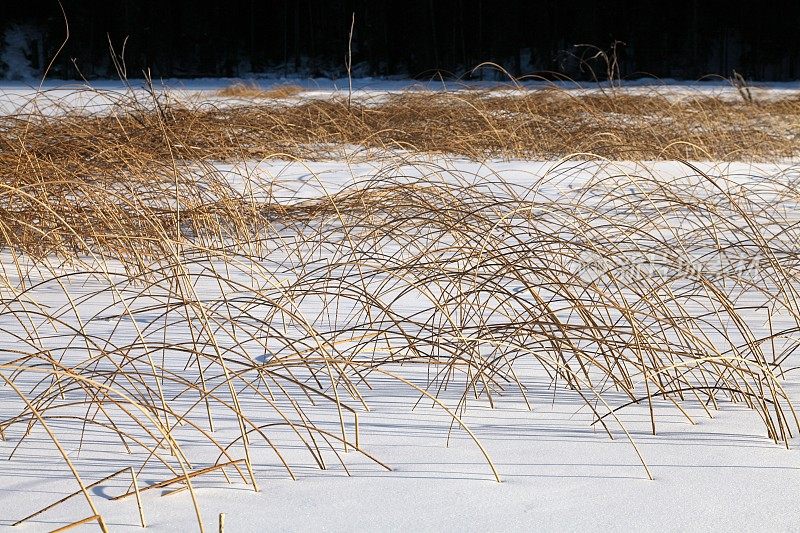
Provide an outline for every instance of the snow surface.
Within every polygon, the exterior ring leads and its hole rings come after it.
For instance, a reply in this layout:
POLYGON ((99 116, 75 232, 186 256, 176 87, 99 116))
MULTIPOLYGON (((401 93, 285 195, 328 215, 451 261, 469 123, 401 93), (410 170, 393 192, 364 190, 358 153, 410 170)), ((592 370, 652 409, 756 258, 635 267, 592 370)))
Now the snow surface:
MULTIPOLYGON (((89 83, 72 80, 39 80, 29 79, 24 81, 0 80, 0 113, 6 114, 29 111, 34 97, 38 108, 53 109, 65 106, 100 112, 115 100, 115 96, 130 90, 142 98, 146 96, 146 82, 141 79, 131 79, 124 83, 116 80, 93 80, 89 83)), ((209 101, 222 104, 229 100, 216 95, 217 91, 238 83, 251 84, 265 90, 289 85, 301 87, 303 92, 280 101, 287 102, 326 98, 348 93, 348 79, 273 77, 255 77, 251 78, 206 78, 153 80, 153 85, 157 92, 165 92, 178 99, 209 101)), ((534 80, 500 82, 435 79, 425 80, 367 78, 353 78, 353 98, 372 101, 389 94, 408 91, 449 91, 483 89, 504 89, 496 92, 501 96, 509 91, 554 88, 585 93, 595 93, 612 89, 608 84, 599 84, 534 80)), ((623 81, 616 84, 614 90, 635 94, 657 94, 676 99, 704 95, 739 101, 741 97, 738 91, 727 79, 714 79, 692 82, 667 79, 662 80, 646 79, 623 81)), ((755 82, 749 86, 753 97, 756 101, 800 96, 800 81, 787 82, 755 82)))

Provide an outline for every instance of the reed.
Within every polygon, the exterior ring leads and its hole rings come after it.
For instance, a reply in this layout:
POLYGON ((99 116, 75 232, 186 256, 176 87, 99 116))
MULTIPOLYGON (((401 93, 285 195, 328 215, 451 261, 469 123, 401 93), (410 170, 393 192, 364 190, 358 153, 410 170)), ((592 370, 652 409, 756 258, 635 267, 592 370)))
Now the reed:
POLYGON ((800 426, 783 379, 791 371, 800 319, 796 170, 745 182, 683 162, 684 176, 668 178, 642 165, 626 169, 605 158, 771 158, 797 155, 785 120, 800 113, 797 99, 753 104, 699 97, 677 104, 664 95, 521 93, 403 94, 371 101, 334 99, 290 105, 181 103, 159 94, 121 96, 102 112, 47 107, 0 118, 0 227, 2 238, 0 385, 7 399, 0 409, 0 436, 19 447, 43 429, 70 468, 89 509, 64 527, 102 519, 88 490, 100 475, 72 464, 62 439, 77 439, 84 463, 112 442, 129 453, 118 469, 132 472, 132 486, 114 499, 135 497, 144 524, 141 494, 154 489, 190 492, 201 531, 204 523, 194 484, 208 478, 258 488, 257 465, 278 464, 293 478, 293 460, 326 468, 332 460, 347 470, 350 449, 386 470, 390 467, 363 447, 358 420, 369 408, 369 391, 400 384, 414 401, 426 401, 452 417, 451 431, 465 431, 486 458, 488 471, 500 480, 489 451, 463 419, 472 404, 513 396, 530 405, 530 380, 541 380, 586 406, 603 432, 628 438, 648 477, 650 472, 625 422, 626 407, 648 406, 650 431, 658 433, 660 411, 672 408, 692 423, 691 409, 709 413, 729 402, 747 405, 760 415, 767 438, 785 445, 800 426), (268 178, 245 173, 237 186, 218 167, 218 162, 259 158, 331 157, 330 145, 345 154, 344 144, 365 147, 385 168, 335 191, 302 201, 280 200, 268 178), (521 185, 496 174, 481 178, 430 161, 430 152, 475 157, 557 157, 582 152, 521 185), (306 458, 286 454, 286 434, 306 458), (213 450, 215 458, 196 456, 198 442, 213 450), (89 430, 103 434, 105 445, 83 437, 89 430), (755 309, 769 320, 769 329, 753 320, 755 309))

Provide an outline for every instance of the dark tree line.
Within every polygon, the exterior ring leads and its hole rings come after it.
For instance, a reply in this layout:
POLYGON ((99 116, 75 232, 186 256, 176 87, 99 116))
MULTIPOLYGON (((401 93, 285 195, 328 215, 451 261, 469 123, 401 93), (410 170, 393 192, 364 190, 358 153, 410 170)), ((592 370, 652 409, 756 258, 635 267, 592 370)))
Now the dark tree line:
MULTIPOLYGON (((706 74, 730 75, 734 69, 750 79, 800 79, 800 2, 747 2, 706 0, 574 1, 406 0, 367 1, 282 0, 62 0, 69 22, 70 38, 54 64, 51 76, 64 78, 114 76, 108 39, 119 53, 125 41, 124 57, 129 77, 139 77, 146 67, 157 77, 190 76, 235 76, 268 71, 309 76, 343 76, 351 14, 355 13, 353 57, 356 75, 407 75, 426 78, 442 73, 461 76, 483 61, 494 61, 516 75, 535 73, 551 77, 561 74, 584 79, 592 76, 589 65, 605 74, 605 67, 597 61, 580 62, 594 53, 575 45, 592 44, 606 50, 617 40, 619 73, 625 78, 646 73, 660 77, 697 78, 706 74)), ((0 49, 20 45, 33 70, 40 72, 62 43, 65 28, 57 0, 4 1, 0 7, 0 32, 16 28, 16 37, 0 40, 0 49), (21 31, 28 41, 20 44, 21 31)))

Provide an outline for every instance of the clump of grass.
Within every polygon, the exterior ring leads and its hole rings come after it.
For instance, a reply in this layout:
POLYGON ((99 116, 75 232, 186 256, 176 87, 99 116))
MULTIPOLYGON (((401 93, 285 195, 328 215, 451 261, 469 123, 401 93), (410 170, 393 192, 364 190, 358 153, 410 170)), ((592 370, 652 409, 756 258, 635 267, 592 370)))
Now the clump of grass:
POLYGON ((217 91, 216 95, 221 97, 239 99, 281 99, 290 98, 296 96, 305 90, 298 85, 286 84, 272 86, 267 89, 260 87, 257 83, 237 82, 217 91))
POLYGON ((113 112, 86 113, 85 108, 58 113, 21 115, 2 118, 3 143, 13 146, 23 130, 29 149, 47 156, 59 152, 48 139, 55 137, 69 139, 80 153, 94 152, 102 156, 110 146, 145 151, 150 157, 170 162, 174 157, 198 159, 238 160, 282 153, 308 159, 330 156, 330 145, 358 146, 380 151, 393 150, 452 154, 478 158, 558 158, 578 153, 590 153, 611 159, 642 160, 686 159, 763 160, 798 156, 796 123, 800 118, 800 99, 792 97, 762 101, 755 104, 704 93, 671 96, 666 89, 644 94, 549 89, 505 91, 410 92, 356 99, 349 104, 342 96, 288 103, 255 101, 221 105, 219 101, 193 102, 162 98, 157 107, 151 102, 130 98, 113 106, 113 112), (165 142, 164 135, 177 140, 173 143, 165 142))
POLYGON ((678 101, 658 92, 642 95, 546 90, 542 91, 426 93, 407 93, 349 103, 341 98, 306 101, 290 105, 272 104, 223 105, 180 102, 160 94, 80 94, 87 106, 76 109, 37 102, 13 115, 0 116, 0 182, 5 189, 0 201, 0 233, 5 244, 38 255, 66 251, 67 255, 104 250, 116 255, 160 253, 165 237, 179 240, 184 233, 216 239, 250 232, 260 217, 238 218, 230 211, 238 209, 238 196, 209 162, 259 159, 279 155, 304 158, 352 158, 360 146, 368 156, 396 151, 453 154, 475 158, 558 158, 584 153, 611 159, 648 160, 674 159, 763 160, 797 157, 798 146, 793 124, 800 119, 800 99, 782 99, 754 104, 712 96, 683 97, 678 101), (91 111, 95 100, 104 105, 100 111, 91 111))

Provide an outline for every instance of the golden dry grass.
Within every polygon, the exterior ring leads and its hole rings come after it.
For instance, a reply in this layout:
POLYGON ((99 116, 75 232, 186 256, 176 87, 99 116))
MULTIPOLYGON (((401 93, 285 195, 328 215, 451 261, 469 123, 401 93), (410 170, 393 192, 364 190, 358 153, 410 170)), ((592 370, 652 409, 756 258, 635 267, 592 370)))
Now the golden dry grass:
POLYGON ((686 178, 666 180, 646 172, 601 174, 554 197, 538 193, 558 178, 547 175, 517 186, 495 176, 476 185, 443 170, 419 164, 421 179, 392 179, 391 170, 405 161, 386 156, 386 171, 317 200, 282 204, 269 195, 270 185, 253 177, 245 190, 231 186, 212 163, 271 157, 331 157, 331 146, 350 157, 353 147, 486 157, 559 157, 580 151, 582 158, 775 158, 796 156, 795 127, 800 108, 797 98, 753 105, 700 96, 677 104, 663 95, 539 93, 405 94, 347 105, 342 99, 275 105, 229 106, 121 98, 109 111, 17 114, 0 118, 0 232, 4 256, 0 332, 8 341, 0 347, 0 390, 4 391, 0 437, 22 444, 42 430, 73 474, 89 518, 105 529, 90 488, 101 475, 75 466, 61 440, 78 435, 85 464, 112 441, 130 452, 116 474, 133 478, 122 499, 160 488, 190 491, 202 527, 193 481, 216 472, 258 491, 255 463, 274 462, 295 475, 273 433, 286 428, 311 464, 324 468, 332 459, 347 469, 346 451, 353 449, 380 467, 389 468, 362 446, 358 418, 370 404, 365 391, 398 384, 451 415, 454 430, 466 431, 486 458, 488 471, 500 479, 488 451, 461 418, 471 404, 513 395, 530 404, 528 384, 518 371, 527 364, 547 383, 589 409, 600 430, 627 438, 650 476, 621 413, 636 405, 647 406, 651 431, 658 434, 660 412, 667 407, 693 423, 691 410, 709 413, 727 403, 741 403, 758 412, 768 439, 786 445, 800 425, 782 379, 797 343, 800 315, 796 180, 775 176, 744 185, 685 164, 686 178), (216 461, 191 456, 199 441, 215 451, 216 461), (770 320, 768 332, 752 324, 754 305, 770 320), (86 427, 106 435, 105 445, 83 439, 86 427), (41 295, 62 295, 59 307, 41 304, 41 295), (155 481, 133 487, 142 476, 155 481))
POLYGON ((218 91, 216 95, 222 97, 240 99, 281 99, 295 96, 305 91, 302 87, 289 84, 274 86, 267 89, 261 88, 257 83, 251 83, 239 82, 228 86, 218 91))
MULTIPOLYGON (((613 159, 648 160, 683 158, 725 160, 759 160, 796 156, 800 129, 800 98, 796 97, 753 103, 699 94, 675 99, 658 92, 641 96, 621 92, 595 93, 555 90, 542 90, 500 94, 490 91, 462 91, 450 93, 408 92, 354 101, 349 107, 345 98, 313 99, 291 104, 250 102, 223 106, 220 101, 162 103, 157 110, 147 102, 132 99, 121 101, 112 113, 89 115, 82 109, 69 111, 49 120, 39 115, 3 117, 4 144, 24 130, 31 149, 50 138, 63 138, 82 153, 99 150, 90 143, 118 145, 127 150, 138 149, 165 160, 176 152, 182 156, 222 159, 265 156, 280 152, 311 159, 327 153, 320 145, 332 144, 455 154, 477 158, 488 157, 556 158, 583 152, 613 159), (164 133, 180 141, 180 147, 166 145, 164 133)), ((47 142, 49 152, 58 148, 47 142)))
POLYGON ((389 151, 453 154, 478 159, 487 157, 553 159, 581 153, 612 159, 641 160, 683 159, 764 161, 797 156, 800 148, 800 98, 789 98, 757 104, 702 95, 675 99, 663 94, 588 93, 548 90, 506 94, 472 91, 449 93, 404 93, 372 100, 356 100, 351 107, 341 97, 290 104, 219 105, 211 101, 192 104, 167 100, 155 95, 146 99, 119 96, 109 112, 87 113, 86 109, 63 109, 47 115, 37 112, 0 117, 0 179, 7 190, 0 219, 3 241, 36 254, 61 249, 85 250, 89 244, 132 251, 158 244, 159 240, 142 237, 176 233, 171 198, 179 197, 183 223, 197 233, 211 220, 225 220, 226 231, 250 231, 229 212, 238 208, 227 185, 204 166, 206 161, 243 161, 276 156, 308 158, 353 157, 361 147, 373 154, 389 151), (205 185, 197 186, 197 168, 205 185))

